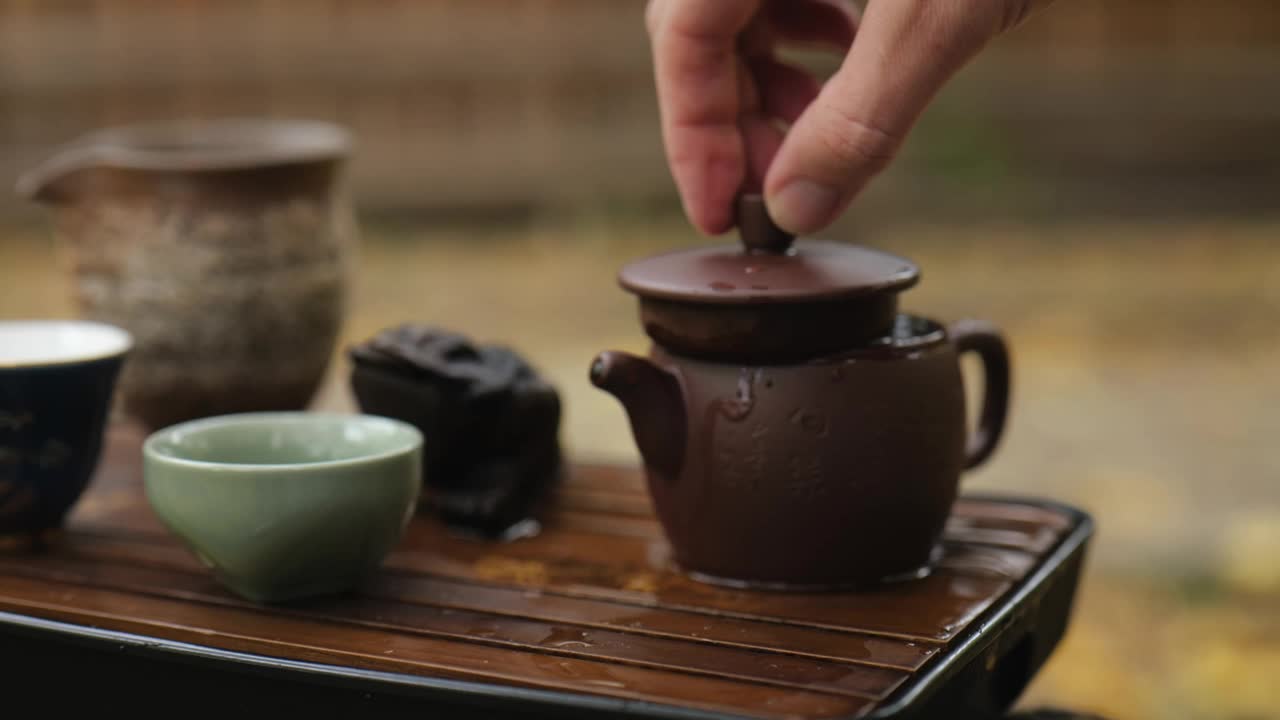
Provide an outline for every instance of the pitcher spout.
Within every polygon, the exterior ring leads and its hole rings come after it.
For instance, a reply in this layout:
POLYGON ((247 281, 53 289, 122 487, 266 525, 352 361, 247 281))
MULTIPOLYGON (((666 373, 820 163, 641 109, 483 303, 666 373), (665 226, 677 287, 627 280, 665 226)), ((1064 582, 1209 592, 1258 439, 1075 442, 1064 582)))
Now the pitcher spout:
POLYGON ((15 188, 16 194, 23 199, 47 205, 67 204, 73 201, 78 194, 76 190, 85 174, 101 162, 101 153, 98 148, 85 145, 71 145, 38 166, 24 173, 18 178, 15 188))
POLYGON ((591 366, 590 377, 593 384, 616 397, 626 410, 638 449, 647 467, 665 477, 674 478, 680 472, 684 459, 687 430, 687 420, 682 388, 676 375, 647 359, 620 352, 609 351, 599 354, 591 366))

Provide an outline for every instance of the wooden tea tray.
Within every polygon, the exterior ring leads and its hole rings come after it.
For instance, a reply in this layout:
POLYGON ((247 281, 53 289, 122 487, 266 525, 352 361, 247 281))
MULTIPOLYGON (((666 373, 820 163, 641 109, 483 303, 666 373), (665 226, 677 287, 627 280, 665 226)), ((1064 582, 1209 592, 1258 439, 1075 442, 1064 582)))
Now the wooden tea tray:
POLYGON ((78 505, 62 538, 44 552, 0 554, 0 669, 7 702, 41 676, 69 677, 67 699, 83 692, 109 703, 113 693, 136 707, 145 700, 184 698, 205 710, 357 712, 438 710, 436 717, 546 716, 711 718, 964 717, 1004 711, 1052 650, 1068 619, 1091 522, 1079 511, 1044 503, 987 498, 961 500, 946 531, 945 558, 931 577, 870 592, 804 595, 737 591, 706 586, 665 569, 665 550, 639 475, 629 468, 576 467, 539 536, 506 544, 456 538, 426 518, 415 519, 403 543, 362 593, 266 608, 233 597, 158 523, 141 493, 138 431, 116 426, 109 437, 101 471, 78 505))

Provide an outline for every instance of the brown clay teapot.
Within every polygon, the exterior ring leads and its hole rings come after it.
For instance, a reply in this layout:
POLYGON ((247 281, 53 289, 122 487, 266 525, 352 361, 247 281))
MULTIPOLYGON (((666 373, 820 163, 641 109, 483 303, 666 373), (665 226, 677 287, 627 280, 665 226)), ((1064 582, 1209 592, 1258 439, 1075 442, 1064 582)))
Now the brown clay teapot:
POLYGON ((961 471, 982 463, 997 446, 1006 418, 1010 379, 1009 353, 1000 333, 987 323, 968 321, 945 327, 930 319, 898 313, 897 293, 918 282, 918 268, 907 260, 871 249, 812 240, 795 241, 771 223, 759 196, 743 196, 738 209, 742 248, 722 245, 648 258, 628 265, 620 273, 621 286, 640 297, 640 317, 654 344, 648 358, 607 351, 594 359, 591 382, 616 396, 626 409, 645 466, 650 492, 677 564, 698 579, 744 587, 806 590, 863 586, 927 573, 956 494, 961 471), (984 362, 985 394, 978 427, 969 434, 959 356, 972 351, 984 362))

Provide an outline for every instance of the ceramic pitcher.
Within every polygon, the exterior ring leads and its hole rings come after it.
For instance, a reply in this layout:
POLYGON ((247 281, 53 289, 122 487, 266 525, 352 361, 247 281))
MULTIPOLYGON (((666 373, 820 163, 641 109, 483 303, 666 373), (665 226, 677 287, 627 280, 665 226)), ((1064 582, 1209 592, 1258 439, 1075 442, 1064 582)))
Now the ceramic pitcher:
POLYGON ((124 410, 154 428, 197 417, 244 411, 300 409, 307 405, 324 377, 342 324, 350 253, 356 240, 356 223, 341 180, 350 142, 345 130, 325 123, 266 120, 222 120, 196 124, 142 125, 108 129, 86 135, 57 150, 49 160, 19 179, 18 193, 53 209, 57 237, 70 257, 77 305, 85 317, 125 327, 135 338, 134 354, 119 383, 124 410))

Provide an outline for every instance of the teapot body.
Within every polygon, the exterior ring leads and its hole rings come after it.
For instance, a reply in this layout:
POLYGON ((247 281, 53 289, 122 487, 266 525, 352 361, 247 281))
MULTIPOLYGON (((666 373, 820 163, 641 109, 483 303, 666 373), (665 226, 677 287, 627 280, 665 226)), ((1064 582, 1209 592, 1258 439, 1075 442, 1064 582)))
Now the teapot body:
POLYGON ((751 587, 809 588, 856 586, 921 574, 930 563, 955 497, 966 458, 965 396, 955 343, 940 325, 915 318, 918 333, 902 342, 884 344, 787 365, 746 365, 690 359, 655 345, 649 359, 680 378, 688 430, 683 462, 675 474, 647 467, 650 493, 678 566, 706 580, 751 587))

